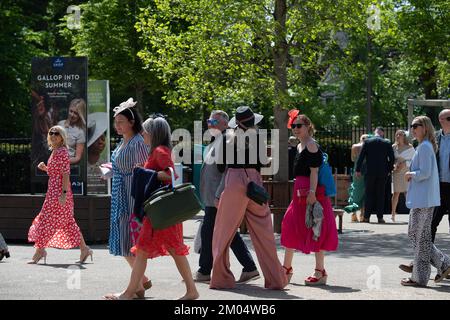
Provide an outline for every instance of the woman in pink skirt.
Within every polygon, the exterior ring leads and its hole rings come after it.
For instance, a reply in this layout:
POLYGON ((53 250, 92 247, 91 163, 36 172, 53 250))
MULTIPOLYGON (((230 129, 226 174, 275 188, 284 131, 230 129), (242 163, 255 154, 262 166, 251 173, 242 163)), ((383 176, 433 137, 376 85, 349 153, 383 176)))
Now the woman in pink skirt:
POLYGON ((79 263, 83 263, 90 255, 92 260, 93 251, 86 244, 78 226, 74 218, 74 204, 70 181, 70 166, 69 153, 67 147, 67 137, 66 132, 62 126, 54 126, 49 129, 47 140, 49 147, 52 152, 46 166, 42 161, 38 166, 39 170, 46 171, 49 177, 47 194, 41 211, 34 220, 29 230, 28 241, 35 243, 36 252, 29 264, 37 264, 43 257, 45 263, 47 254, 45 248, 50 247, 64 249, 68 249, 80 246, 81 251, 79 263))
POLYGON ((288 123, 288 128, 292 128, 294 135, 301 141, 297 148, 297 153, 294 162, 295 183, 291 202, 286 212, 282 222, 281 245, 285 247, 284 267, 289 280, 293 273, 292 262, 294 250, 297 250, 307 254, 314 252, 316 260, 315 270, 312 276, 305 279, 305 285, 317 285, 326 284, 327 276, 324 265, 324 261, 325 251, 335 251, 338 246, 338 239, 336 225, 330 199, 325 196, 325 190, 324 186, 318 185, 318 172, 323 160, 323 155, 317 143, 312 137, 314 133, 314 128, 309 118, 305 115, 299 115, 299 110, 291 110, 289 113, 290 119, 288 123), (306 208, 308 204, 314 204, 317 200, 323 208, 323 217, 320 235, 315 241, 314 239, 313 228, 307 228, 305 222, 306 208))

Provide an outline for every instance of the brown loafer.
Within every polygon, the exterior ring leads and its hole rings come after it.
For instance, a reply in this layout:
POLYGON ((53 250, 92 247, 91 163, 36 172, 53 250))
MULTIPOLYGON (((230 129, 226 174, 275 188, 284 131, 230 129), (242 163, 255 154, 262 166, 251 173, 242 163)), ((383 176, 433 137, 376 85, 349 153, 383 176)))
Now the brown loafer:
POLYGON ((434 280, 435 283, 439 283, 440 282, 445 278, 447 278, 450 273, 450 267, 449 267, 441 274, 437 274, 434 280))
POLYGON ((400 264, 399 267, 402 271, 409 273, 412 273, 413 271, 413 265, 410 265, 400 264))

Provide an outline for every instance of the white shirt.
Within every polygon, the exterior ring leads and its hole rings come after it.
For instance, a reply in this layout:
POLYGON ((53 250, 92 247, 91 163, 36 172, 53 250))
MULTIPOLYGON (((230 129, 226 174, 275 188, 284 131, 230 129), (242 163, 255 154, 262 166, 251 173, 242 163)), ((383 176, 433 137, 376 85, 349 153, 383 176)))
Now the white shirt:
POLYGON ((57 124, 65 128, 67 135, 67 143, 70 157, 75 157, 76 151, 76 145, 79 144, 84 144, 86 141, 85 135, 85 131, 79 127, 73 126, 64 127, 65 120, 62 120, 57 124))

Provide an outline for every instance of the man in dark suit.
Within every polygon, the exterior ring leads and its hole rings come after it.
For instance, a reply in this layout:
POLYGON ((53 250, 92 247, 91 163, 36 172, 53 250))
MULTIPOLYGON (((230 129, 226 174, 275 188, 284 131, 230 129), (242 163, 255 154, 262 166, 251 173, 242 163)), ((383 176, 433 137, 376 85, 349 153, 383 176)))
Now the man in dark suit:
POLYGON ((385 223, 383 216, 385 208, 386 194, 386 185, 393 168, 395 159, 393 149, 390 142, 382 138, 382 131, 380 127, 375 130, 375 137, 369 139, 364 142, 356 167, 356 175, 361 176, 361 169, 364 159, 366 159, 365 187, 366 188, 365 215, 363 222, 370 222, 370 216, 372 213, 376 213, 378 218, 378 223, 385 223))

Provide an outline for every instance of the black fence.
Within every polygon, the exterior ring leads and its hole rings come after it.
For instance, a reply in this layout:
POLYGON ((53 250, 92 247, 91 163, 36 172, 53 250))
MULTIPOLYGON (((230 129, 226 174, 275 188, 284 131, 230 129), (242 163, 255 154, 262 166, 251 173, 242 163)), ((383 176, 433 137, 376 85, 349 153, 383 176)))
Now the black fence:
MULTIPOLYGON (((0 138, 0 194, 31 193, 30 176, 30 162, 31 139, 4 138, 0 138)), ((364 127, 342 126, 329 126, 324 128, 320 128, 316 132, 315 137, 321 146, 329 155, 329 162, 335 172, 342 174, 349 174, 353 166, 350 155, 352 144, 357 143, 361 135, 368 132, 364 127)), ((385 137, 394 142, 395 131, 400 127, 389 126, 391 127, 384 127, 385 131, 385 137)), ((111 139, 111 150, 113 150, 119 141, 118 137, 113 136, 111 139)))
POLYGON ((6 194, 23 193, 30 193, 31 186, 30 181, 30 167, 31 139, 15 138, 10 138, 8 139, 0 139, 0 193, 6 194))
MULTIPOLYGON (((354 144, 359 142, 361 135, 369 133, 365 127, 351 126, 329 126, 318 129, 315 134, 315 138, 329 156, 329 161, 332 168, 340 174, 345 174, 350 173, 353 167, 353 163, 351 160, 351 146, 354 144)), ((383 128, 385 132, 385 138, 390 140, 393 144, 395 140, 395 132, 399 129, 407 130, 406 128, 398 126, 384 126, 383 128)))

